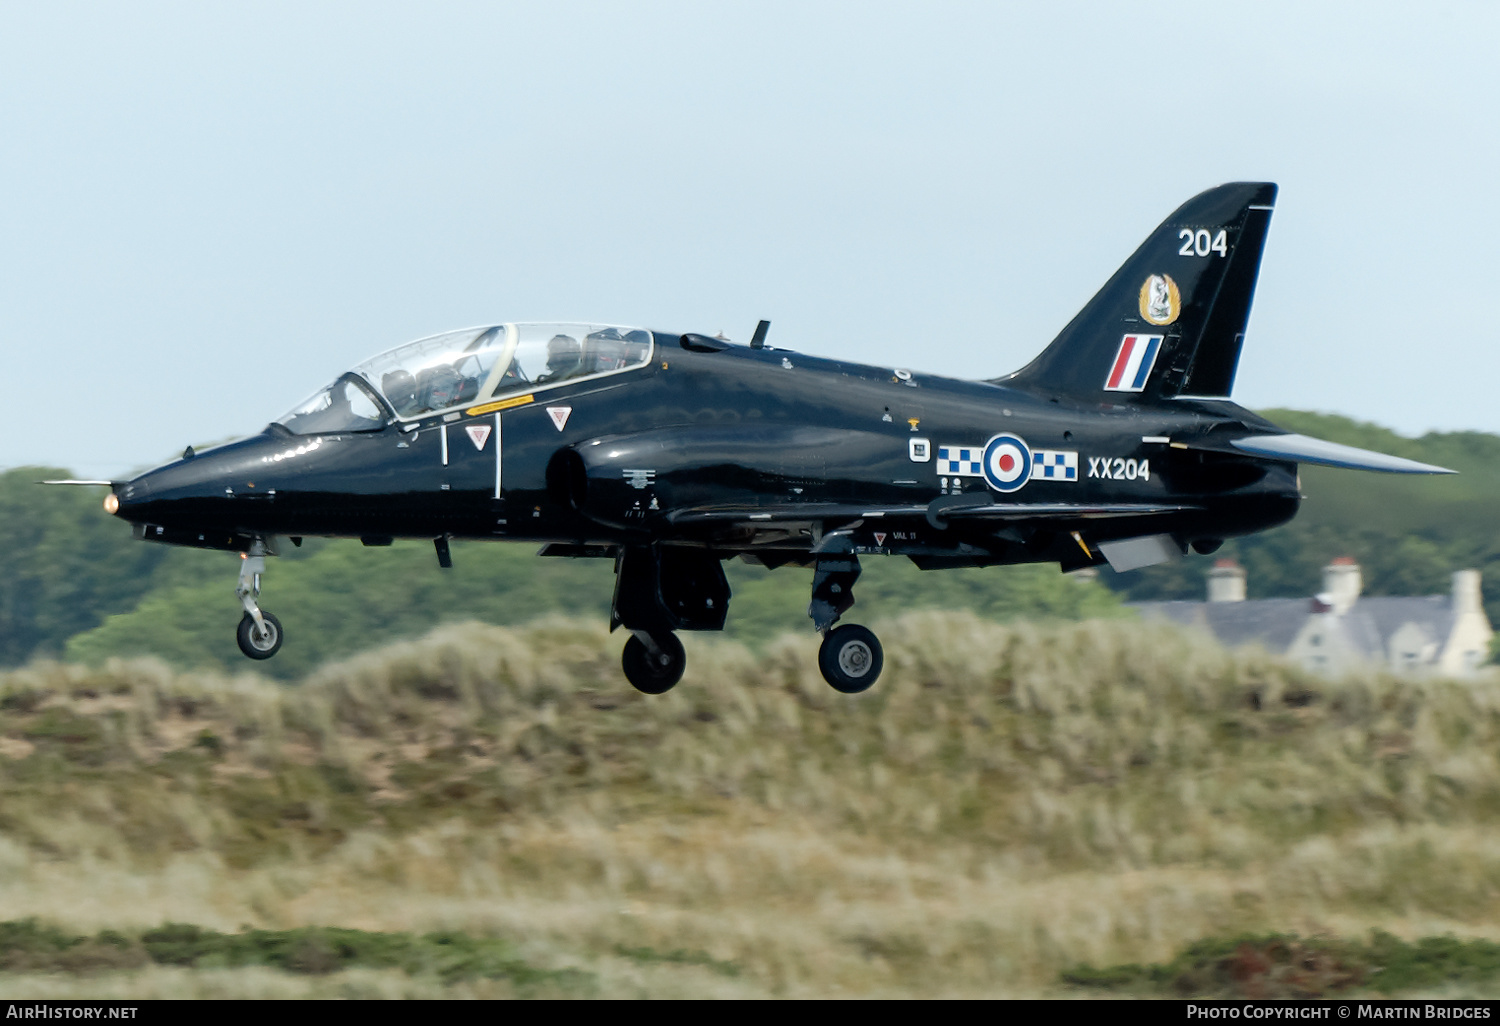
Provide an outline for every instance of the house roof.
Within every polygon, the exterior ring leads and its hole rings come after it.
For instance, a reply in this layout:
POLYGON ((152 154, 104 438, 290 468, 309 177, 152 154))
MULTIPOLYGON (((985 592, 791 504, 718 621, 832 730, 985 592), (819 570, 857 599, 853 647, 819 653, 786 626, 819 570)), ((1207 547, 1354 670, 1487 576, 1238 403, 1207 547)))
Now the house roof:
POLYGON ((1455 618, 1451 596, 1444 595, 1414 597, 1378 596, 1360 599, 1350 612, 1369 618, 1383 643, 1405 624, 1415 624, 1425 633, 1427 641, 1443 646, 1452 634, 1455 618))
POLYGON ((1272 651, 1284 651, 1291 643, 1309 615, 1308 599, 1263 599, 1246 601, 1213 603, 1183 600, 1137 603, 1130 606, 1148 617, 1158 617, 1187 626, 1194 626, 1208 630, 1225 645, 1236 646, 1259 642, 1272 651))
MULTIPOLYGON (((1184 600, 1134 603, 1130 605, 1144 616, 1165 619, 1179 624, 1207 629, 1224 645, 1237 646, 1259 642, 1273 652, 1286 651, 1313 612, 1310 599, 1284 598, 1214 603, 1184 600)), ((1426 640, 1441 645, 1450 637, 1455 619, 1450 595, 1413 597, 1377 596, 1360 598, 1345 614, 1330 617, 1330 627, 1339 630, 1352 648, 1368 658, 1384 659, 1389 638, 1405 624, 1415 624, 1426 636, 1426 640)))

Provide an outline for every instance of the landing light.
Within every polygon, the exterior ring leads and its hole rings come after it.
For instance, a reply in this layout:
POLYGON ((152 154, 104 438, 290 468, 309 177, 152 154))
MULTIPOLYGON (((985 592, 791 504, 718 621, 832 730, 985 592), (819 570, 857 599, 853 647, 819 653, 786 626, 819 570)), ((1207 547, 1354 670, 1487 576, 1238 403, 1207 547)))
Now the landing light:
POLYGON ((103 502, 103 506, 107 514, 113 515, 118 512, 120 505, 117 495, 112 492, 106 496, 103 502))

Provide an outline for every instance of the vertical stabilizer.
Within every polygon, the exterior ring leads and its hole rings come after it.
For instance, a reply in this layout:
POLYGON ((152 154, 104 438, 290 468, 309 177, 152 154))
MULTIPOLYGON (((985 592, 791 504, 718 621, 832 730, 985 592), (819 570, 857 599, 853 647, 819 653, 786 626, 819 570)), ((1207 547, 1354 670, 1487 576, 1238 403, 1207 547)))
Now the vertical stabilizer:
POLYGON ((1043 352, 1026 368, 998 381, 1047 392, 1112 402, 1150 401, 1181 394, 1227 397, 1233 384, 1277 187, 1270 183, 1230 183, 1205 192, 1188 201, 1163 222, 1043 352))

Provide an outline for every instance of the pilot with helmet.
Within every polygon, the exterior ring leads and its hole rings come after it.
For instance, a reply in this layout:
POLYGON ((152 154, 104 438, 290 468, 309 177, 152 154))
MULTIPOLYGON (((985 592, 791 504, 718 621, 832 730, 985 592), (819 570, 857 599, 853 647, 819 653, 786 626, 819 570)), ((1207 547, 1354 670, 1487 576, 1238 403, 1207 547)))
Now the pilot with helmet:
POLYGON ((616 328, 608 327, 592 333, 586 337, 584 361, 590 373, 602 373, 626 367, 629 361, 628 342, 616 328))
POLYGON ((408 416, 421 412, 419 402, 416 396, 416 382, 414 376, 407 370, 399 368, 382 375, 381 389, 399 416, 408 416))
POLYGON ((547 344, 547 370, 535 380, 537 384, 554 383, 578 375, 581 369, 582 359, 582 348, 579 342, 571 336, 559 333, 553 336, 547 344))

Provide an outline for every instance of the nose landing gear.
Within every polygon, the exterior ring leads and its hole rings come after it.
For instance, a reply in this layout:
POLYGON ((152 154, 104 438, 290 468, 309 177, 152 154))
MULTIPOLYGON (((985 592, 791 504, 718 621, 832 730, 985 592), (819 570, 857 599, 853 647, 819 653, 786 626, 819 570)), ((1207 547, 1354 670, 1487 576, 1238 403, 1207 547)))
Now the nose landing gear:
POLYGON ((258 660, 269 659, 277 653, 282 645, 284 636, 280 621, 272 614, 260 609, 256 601, 259 595, 261 575, 264 571, 265 557, 269 550, 263 540, 256 539, 247 553, 243 554, 236 593, 245 611, 237 628, 236 637, 240 649, 247 657, 258 660))

